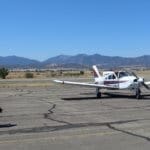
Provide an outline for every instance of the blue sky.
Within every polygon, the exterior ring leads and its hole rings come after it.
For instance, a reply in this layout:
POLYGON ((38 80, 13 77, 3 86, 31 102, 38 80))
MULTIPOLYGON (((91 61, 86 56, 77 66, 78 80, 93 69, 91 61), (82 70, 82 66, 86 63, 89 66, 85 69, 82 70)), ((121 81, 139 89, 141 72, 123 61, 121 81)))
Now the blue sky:
POLYGON ((80 53, 93 54, 98 53, 103 55, 133 57, 147 54, 150 55, 150 0, 0 0, 0 56, 16 55, 41 60, 43 60, 56 55, 65 54, 72 55, 80 53))

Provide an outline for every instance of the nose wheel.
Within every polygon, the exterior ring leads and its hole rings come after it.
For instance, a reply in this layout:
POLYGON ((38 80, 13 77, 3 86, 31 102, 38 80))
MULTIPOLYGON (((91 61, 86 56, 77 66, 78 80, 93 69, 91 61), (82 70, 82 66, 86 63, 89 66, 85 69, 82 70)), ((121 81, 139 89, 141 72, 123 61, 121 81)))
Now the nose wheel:
POLYGON ((98 92, 97 94, 97 98, 101 98, 101 92, 98 92))

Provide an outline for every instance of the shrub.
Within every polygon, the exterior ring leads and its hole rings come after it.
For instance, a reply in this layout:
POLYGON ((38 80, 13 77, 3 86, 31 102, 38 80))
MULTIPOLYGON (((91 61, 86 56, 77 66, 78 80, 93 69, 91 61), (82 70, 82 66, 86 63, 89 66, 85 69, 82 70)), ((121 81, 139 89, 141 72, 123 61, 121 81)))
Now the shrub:
POLYGON ((80 75, 84 75, 84 71, 80 71, 80 75))
POLYGON ((4 68, 0 68, 0 77, 3 79, 7 78, 6 77, 9 73, 8 69, 4 68))
POLYGON ((28 78, 33 78, 34 77, 33 73, 29 72, 26 72, 25 77, 28 78))

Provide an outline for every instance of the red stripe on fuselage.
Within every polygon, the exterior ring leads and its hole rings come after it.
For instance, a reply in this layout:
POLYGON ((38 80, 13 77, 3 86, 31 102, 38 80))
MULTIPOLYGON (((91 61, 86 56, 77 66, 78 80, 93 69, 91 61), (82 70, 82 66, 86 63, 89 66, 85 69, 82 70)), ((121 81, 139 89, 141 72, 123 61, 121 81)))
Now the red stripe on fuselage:
POLYGON ((113 84, 117 84, 126 82, 128 81, 104 81, 104 85, 113 84))

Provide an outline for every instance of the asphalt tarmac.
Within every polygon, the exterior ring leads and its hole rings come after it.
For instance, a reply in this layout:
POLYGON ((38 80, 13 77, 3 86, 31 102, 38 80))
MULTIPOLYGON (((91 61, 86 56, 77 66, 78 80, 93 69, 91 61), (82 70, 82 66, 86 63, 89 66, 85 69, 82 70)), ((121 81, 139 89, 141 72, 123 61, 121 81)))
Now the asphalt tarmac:
POLYGON ((95 98, 95 89, 89 88, 67 86, 55 84, 50 80, 10 80, 0 81, 1 84, 0 89, 0 105, 3 109, 3 113, 0 114, 0 150, 74 150, 128 150, 149 150, 150 144, 150 96, 146 96, 140 100, 135 99, 130 93, 118 93, 111 95, 105 95, 100 99, 95 98))

